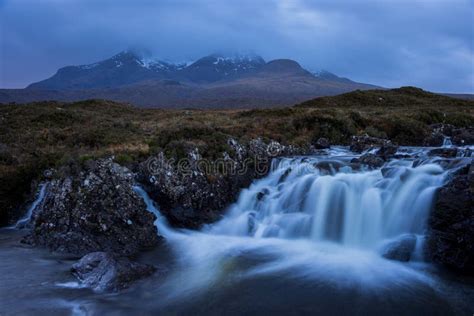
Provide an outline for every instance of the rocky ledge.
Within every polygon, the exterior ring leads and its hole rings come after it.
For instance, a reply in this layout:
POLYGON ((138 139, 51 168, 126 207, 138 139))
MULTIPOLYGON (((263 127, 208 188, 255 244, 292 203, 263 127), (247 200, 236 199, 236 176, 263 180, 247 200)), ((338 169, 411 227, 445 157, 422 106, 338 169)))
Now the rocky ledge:
POLYGON ((429 230, 425 249, 427 257, 434 262, 446 267, 467 274, 474 274, 474 162, 458 171, 447 184, 438 191, 434 209, 431 214, 429 220, 429 230))
POLYGON ((234 139, 228 139, 229 152, 224 152, 220 159, 210 160, 202 159, 197 148, 190 148, 187 159, 176 161, 167 160, 162 152, 139 165, 138 180, 153 200, 159 201, 160 210, 167 218, 170 224, 176 227, 192 228, 196 229, 206 223, 210 223, 219 219, 228 205, 235 202, 241 189, 249 186, 253 180, 260 178, 266 175, 270 169, 272 157, 309 154, 315 148, 299 148, 291 146, 285 146, 275 141, 264 141, 260 138, 252 140, 246 145, 241 144, 234 139))
POLYGON ((139 251, 156 246, 159 241, 157 230, 153 223, 155 218, 153 214, 147 211, 145 203, 133 190, 134 176, 129 170, 115 163, 110 159, 95 160, 86 162, 84 167, 77 170, 70 168, 45 175, 50 178, 47 182, 43 200, 35 208, 30 222, 31 232, 24 238, 24 242, 35 245, 45 246, 54 251, 70 253, 81 256, 91 252, 104 251, 125 256, 136 255, 139 251))

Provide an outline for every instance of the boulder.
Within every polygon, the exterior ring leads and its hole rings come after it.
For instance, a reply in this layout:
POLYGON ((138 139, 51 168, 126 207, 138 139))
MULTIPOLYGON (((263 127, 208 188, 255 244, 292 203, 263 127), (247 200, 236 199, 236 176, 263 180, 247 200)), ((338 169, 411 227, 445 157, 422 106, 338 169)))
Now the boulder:
POLYGON ((148 276, 154 273, 156 269, 153 266, 132 261, 125 257, 116 257, 110 253, 102 252, 93 252, 84 256, 76 263, 72 266, 71 270, 72 274, 80 280, 83 285, 90 288, 96 292, 103 292, 116 291, 127 288, 134 282, 140 279, 148 276))
POLYGON ((466 128, 454 129, 452 133, 452 143, 459 146, 474 145, 474 127, 470 127, 466 128))
POLYGON ((474 274, 474 165, 471 161, 471 164, 466 166, 458 171, 447 184, 438 190, 434 208, 429 217, 429 228, 425 248, 426 256, 436 263, 460 272, 468 274, 474 274))
POLYGON ((391 144, 391 140, 373 137, 372 137, 365 135, 363 136, 353 136, 351 140, 350 149, 350 150, 354 152, 361 153, 370 149, 385 146, 391 144))
POLYGON ((311 145, 313 145, 315 149, 325 149, 330 148, 330 143, 328 139, 326 138, 319 138, 311 145))
POLYGON ((381 157, 385 159, 386 160, 393 156, 397 153, 399 147, 391 143, 387 143, 387 144, 382 145, 378 151, 377 150, 376 155, 381 157))
POLYGON ((427 137, 423 140, 423 146, 434 147, 439 147, 443 145, 445 137, 446 136, 438 132, 433 132, 432 134, 427 137))
POLYGON ((78 167, 73 170, 61 170, 56 178, 48 182, 43 201, 33 211, 31 222, 32 230, 22 241, 30 244, 45 246, 55 251, 81 255, 96 251, 105 251, 125 255, 133 255, 144 249, 148 249, 158 244, 159 239, 156 227, 154 225, 155 215, 147 211, 145 203, 139 195, 133 190, 134 176, 129 170, 115 163, 110 158, 94 161, 90 161, 82 168, 78 167))
POLYGON ((354 162, 356 162, 369 166, 371 168, 378 168, 384 165, 385 161, 380 157, 374 154, 367 153, 358 158, 357 161, 354 160, 354 162))
POLYGON ((458 149, 456 148, 437 148, 429 151, 428 154, 430 156, 436 156, 448 158, 452 158, 456 157, 458 153, 458 149))
POLYGON ((402 236, 401 236, 395 240, 390 242, 383 247, 382 252, 382 256, 388 259, 393 260, 405 262, 409 262, 411 258, 416 246, 417 239, 415 235, 411 234, 407 234, 402 236))

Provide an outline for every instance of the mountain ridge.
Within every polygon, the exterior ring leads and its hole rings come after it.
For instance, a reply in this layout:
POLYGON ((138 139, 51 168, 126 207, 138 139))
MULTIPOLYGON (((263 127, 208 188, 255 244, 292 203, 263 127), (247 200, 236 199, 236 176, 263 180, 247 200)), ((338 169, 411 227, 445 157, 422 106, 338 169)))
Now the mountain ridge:
POLYGON ((279 59, 267 61, 255 54, 236 54, 232 55, 214 54, 202 57, 191 63, 174 63, 155 58, 145 57, 130 51, 124 51, 105 60, 85 65, 61 67, 52 77, 30 84, 26 89, 0 89, 0 103, 55 100, 62 101, 75 101, 89 99, 108 99, 121 102, 128 102, 139 106, 171 108, 196 107, 207 108, 244 108, 282 106, 295 104, 315 97, 335 95, 359 89, 364 90, 378 88, 377 86, 355 82, 326 71, 321 71, 316 75, 305 69, 296 61, 289 59, 279 59))

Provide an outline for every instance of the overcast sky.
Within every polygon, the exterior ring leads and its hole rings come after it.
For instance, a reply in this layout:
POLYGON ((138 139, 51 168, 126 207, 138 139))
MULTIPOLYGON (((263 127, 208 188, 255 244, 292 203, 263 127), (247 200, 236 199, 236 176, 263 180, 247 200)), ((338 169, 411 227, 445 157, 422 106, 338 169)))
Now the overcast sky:
POLYGON ((269 60, 276 58, 293 58, 309 69, 324 69, 358 81, 390 87, 413 85, 434 91, 474 93, 474 0, 321 0, 199 0, 189 1, 169 0, 0 0, 0 88, 18 88, 53 75, 59 67, 90 63, 107 58, 125 49, 135 48, 149 51, 161 58, 178 61, 189 60, 214 52, 252 51, 269 60))

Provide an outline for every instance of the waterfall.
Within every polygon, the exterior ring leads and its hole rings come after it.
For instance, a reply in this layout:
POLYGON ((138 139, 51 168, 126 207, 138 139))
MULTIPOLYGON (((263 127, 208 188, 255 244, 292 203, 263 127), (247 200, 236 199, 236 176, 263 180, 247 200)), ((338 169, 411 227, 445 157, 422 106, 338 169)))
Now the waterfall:
POLYGON ((451 137, 444 137, 443 142, 442 148, 443 147, 451 147, 453 145, 451 139, 451 137))
POLYGON ((382 169, 367 171, 353 171, 351 162, 333 158, 328 159, 314 158, 284 159, 277 163, 275 170, 264 179, 256 182, 249 188, 243 191, 237 203, 233 205, 225 219, 208 229, 209 233, 262 238, 304 239, 314 242, 332 242, 344 246, 365 249, 375 249, 385 240, 405 234, 423 234, 425 224, 436 188, 443 184, 445 173, 443 168, 435 164, 427 164, 414 168, 409 161, 395 161, 388 164, 382 169))
MULTIPOLYGON (((387 161, 382 168, 371 169, 353 160, 359 156, 343 148, 333 148, 321 156, 275 159, 267 176, 257 180, 248 188, 241 192, 236 203, 231 205, 221 220, 205 227, 201 231, 175 230, 169 227, 157 208, 143 189, 136 187, 136 191, 144 200, 149 210, 157 215, 156 224, 160 233, 164 235, 176 259, 176 269, 162 282, 163 300, 179 301, 185 296, 232 282, 262 278, 278 279, 283 277, 298 282, 309 282, 313 284, 326 284, 330 286, 384 290, 388 288, 396 288, 400 291, 413 291, 418 286, 429 287, 433 286, 432 278, 416 267, 427 265, 422 260, 422 246, 427 221, 436 189, 443 184, 450 170, 445 170, 437 162, 441 159, 427 155, 430 148, 404 148, 399 149, 404 158, 387 161), (408 239, 415 243, 410 251, 408 264, 386 259, 382 248, 395 241, 408 239)), ((471 158, 457 158, 458 166, 471 158)))
POLYGON ((36 193, 36 197, 32 204, 28 207, 26 214, 19 220, 16 223, 13 227, 15 228, 19 228, 19 229, 23 228, 29 223, 34 211, 39 204, 43 201, 45 194, 47 185, 43 183, 43 184, 40 185, 40 190, 36 193))
POLYGON ((165 236, 172 234, 172 230, 169 227, 166 219, 160 212, 158 207, 155 203, 149 196, 145 190, 139 186, 133 186, 133 190, 142 198, 146 205, 148 211, 154 214, 156 217, 154 224, 157 228, 159 234, 165 236))

